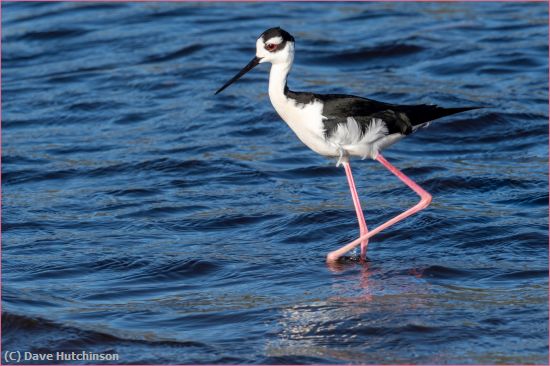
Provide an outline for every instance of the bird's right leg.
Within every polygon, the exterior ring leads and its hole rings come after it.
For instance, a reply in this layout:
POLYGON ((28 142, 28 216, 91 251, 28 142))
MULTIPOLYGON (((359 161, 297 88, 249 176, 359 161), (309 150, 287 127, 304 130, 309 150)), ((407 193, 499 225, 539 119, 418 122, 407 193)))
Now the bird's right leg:
MULTIPOLYGON (((362 237, 368 233, 368 229, 364 218, 363 209, 362 211, 360 200, 358 196, 353 177, 349 161, 345 161, 341 163, 344 167, 353 201, 357 216, 360 230, 360 237, 362 237)), ((366 256, 366 252, 368 243, 368 239, 364 239, 366 240, 361 241, 361 251, 360 258, 365 260, 366 256)))

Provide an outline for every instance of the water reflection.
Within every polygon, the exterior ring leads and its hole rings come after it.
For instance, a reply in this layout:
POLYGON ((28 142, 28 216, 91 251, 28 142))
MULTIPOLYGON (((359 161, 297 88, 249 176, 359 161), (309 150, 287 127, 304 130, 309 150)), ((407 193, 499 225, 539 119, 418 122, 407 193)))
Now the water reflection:
POLYGON ((327 263, 327 269, 332 274, 331 295, 324 300, 317 300, 283 308, 277 323, 277 338, 268 344, 268 354, 273 357, 290 356, 306 356, 337 360, 345 359, 351 362, 363 362, 367 359, 371 362, 384 362, 386 356, 399 358, 399 351, 376 355, 377 359, 373 359, 372 355, 360 350, 386 347, 390 343, 396 346, 401 343, 415 345, 411 340, 416 335, 429 334, 438 331, 438 327, 426 323, 424 318, 437 310, 435 293, 429 282, 422 277, 422 268, 405 268, 401 271, 396 271, 393 263, 383 264, 360 260, 358 256, 349 256, 332 263, 327 263))

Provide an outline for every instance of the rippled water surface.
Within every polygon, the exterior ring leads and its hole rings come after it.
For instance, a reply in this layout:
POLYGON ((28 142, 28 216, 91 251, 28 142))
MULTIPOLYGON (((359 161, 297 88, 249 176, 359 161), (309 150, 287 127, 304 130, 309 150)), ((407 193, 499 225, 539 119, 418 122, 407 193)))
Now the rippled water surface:
MULTIPOLYGON (((267 3, 263 4, 65 3, 2 3, 2 331, 3 351, 81 351, 118 353, 123 363, 546 363, 548 359, 548 10, 544 3, 267 3), (296 63, 288 83, 293 90, 355 94, 395 103, 435 103, 447 106, 482 105, 488 108, 444 118, 387 150, 385 156, 435 196, 430 208, 374 237, 369 247, 368 264, 357 262, 355 252, 339 265, 327 266, 324 255, 358 236, 358 228, 343 169, 305 148, 274 112, 267 97, 267 65, 261 65, 217 97, 212 93, 253 57, 256 36, 267 28, 280 25, 296 36, 296 63)), ((352 162, 370 228, 415 204, 417 197, 373 160, 352 162)))

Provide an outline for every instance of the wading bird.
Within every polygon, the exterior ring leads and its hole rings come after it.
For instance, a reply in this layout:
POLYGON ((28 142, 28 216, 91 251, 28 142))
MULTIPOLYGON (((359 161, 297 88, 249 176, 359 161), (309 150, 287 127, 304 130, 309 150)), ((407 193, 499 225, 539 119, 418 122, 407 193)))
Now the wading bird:
POLYGON ((426 126, 435 119, 474 109, 480 107, 444 108, 434 105, 404 105, 390 104, 356 96, 339 94, 321 94, 291 91, 287 85, 287 78, 293 63, 295 38, 284 30, 278 27, 266 30, 256 41, 256 56, 239 72, 214 94, 218 94, 260 63, 270 62, 272 64, 269 76, 269 97, 274 108, 302 142, 312 150, 321 155, 338 159, 337 167, 342 165, 345 170, 359 224, 360 232, 359 238, 327 255, 327 262, 335 261, 350 250, 361 244, 361 259, 365 259, 368 240, 379 232, 428 206, 432 199, 431 195, 391 164, 380 154, 381 150, 393 144, 402 138, 426 126), (420 202, 411 208, 372 230, 368 231, 352 174, 349 160, 351 156, 375 159, 420 196, 420 202))

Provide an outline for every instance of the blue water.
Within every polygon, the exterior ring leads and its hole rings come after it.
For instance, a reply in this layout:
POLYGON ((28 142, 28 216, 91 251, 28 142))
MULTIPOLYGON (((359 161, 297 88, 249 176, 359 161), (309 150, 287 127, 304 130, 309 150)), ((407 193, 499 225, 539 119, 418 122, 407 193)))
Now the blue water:
MULTIPOLYGON (((544 3, 244 3, 240 4, 204 3, 2 3, 2 351, 118 353, 121 363, 452 363, 545 364, 548 357, 548 8, 544 3), (358 228, 343 169, 305 148, 274 112, 267 97, 267 65, 262 65, 218 96, 212 93, 253 57, 256 37, 267 28, 279 25, 295 35, 297 55, 288 85, 294 90, 354 94, 394 103, 436 103, 447 107, 481 105, 488 108, 444 118, 387 150, 384 155, 434 196, 431 207, 376 236, 370 243, 367 264, 358 262, 354 252, 338 265, 327 266, 324 255, 358 237, 358 228)), ((374 160, 352 162, 368 225, 372 228, 416 203, 417 197, 374 160)))

